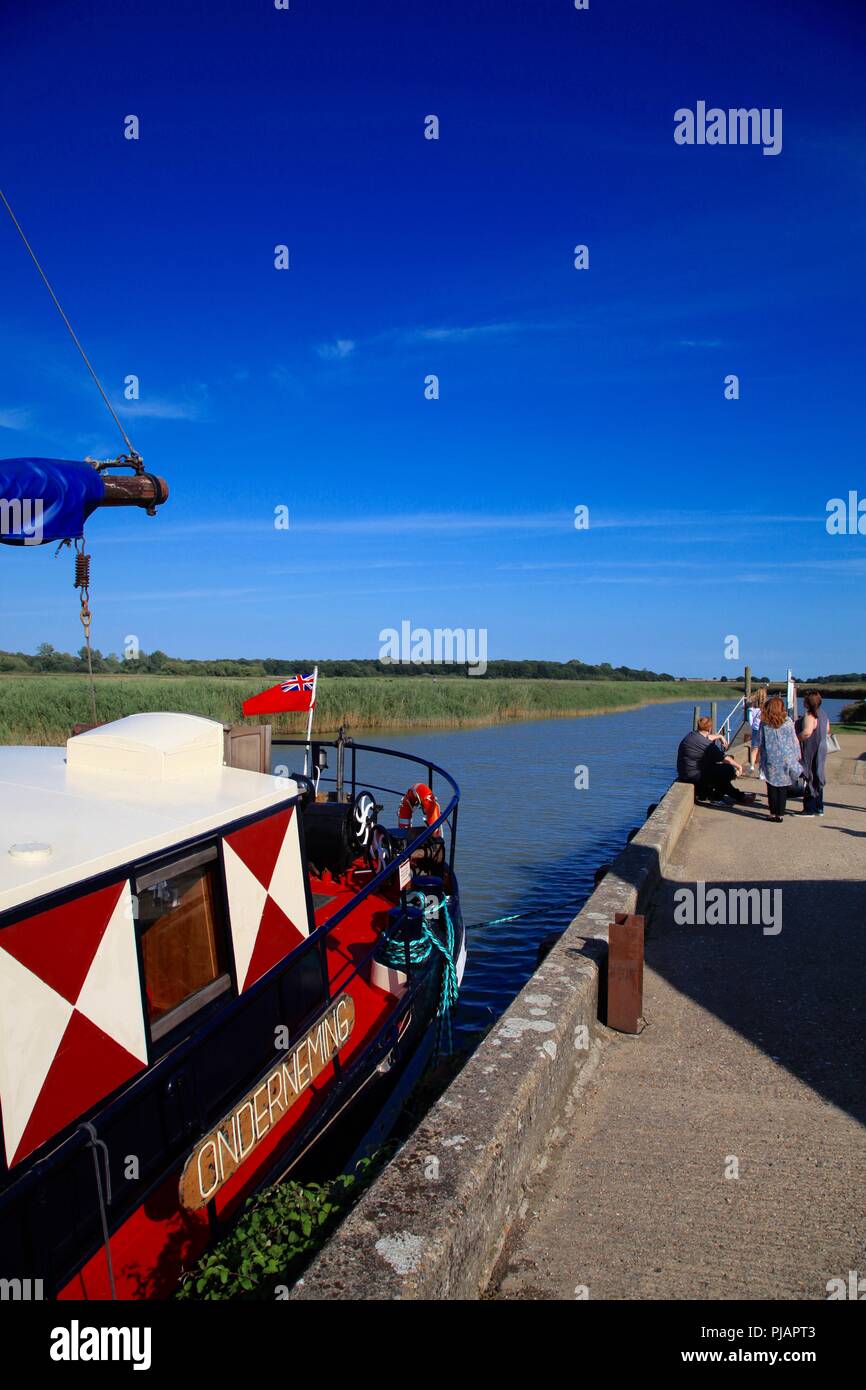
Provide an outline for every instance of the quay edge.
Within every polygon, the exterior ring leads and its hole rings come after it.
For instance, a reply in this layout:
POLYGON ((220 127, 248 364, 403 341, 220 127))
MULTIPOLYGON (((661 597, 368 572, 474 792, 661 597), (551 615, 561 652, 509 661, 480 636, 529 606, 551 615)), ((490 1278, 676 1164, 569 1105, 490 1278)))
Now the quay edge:
POLYGON ((608 926, 617 912, 640 912, 650 900, 693 810, 693 787, 674 783, 637 835, 618 856, 599 886, 456 1078, 291 1290, 292 1300, 453 1300, 478 1298, 488 1281, 519 1211, 525 1187, 585 1070, 595 1065, 600 1046, 597 1016, 600 971, 606 960, 608 926))

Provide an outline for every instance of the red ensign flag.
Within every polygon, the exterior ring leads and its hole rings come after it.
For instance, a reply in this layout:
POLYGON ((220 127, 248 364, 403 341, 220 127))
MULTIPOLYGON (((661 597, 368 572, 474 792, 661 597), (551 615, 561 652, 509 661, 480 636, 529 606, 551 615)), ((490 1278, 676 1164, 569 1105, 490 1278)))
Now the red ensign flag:
POLYGON ((243 705, 243 712, 245 716, 257 714, 310 711, 315 707, 316 691, 316 673, 298 674, 245 701, 243 705))

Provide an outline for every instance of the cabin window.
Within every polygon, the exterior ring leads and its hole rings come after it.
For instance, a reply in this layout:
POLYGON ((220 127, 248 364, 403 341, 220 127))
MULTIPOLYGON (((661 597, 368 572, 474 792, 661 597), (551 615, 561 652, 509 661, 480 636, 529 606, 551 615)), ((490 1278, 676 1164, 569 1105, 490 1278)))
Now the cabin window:
POLYGON ((216 848, 212 848, 143 875, 136 882, 147 1010, 153 1039, 157 1040, 230 987, 225 924, 218 886, 216 848))

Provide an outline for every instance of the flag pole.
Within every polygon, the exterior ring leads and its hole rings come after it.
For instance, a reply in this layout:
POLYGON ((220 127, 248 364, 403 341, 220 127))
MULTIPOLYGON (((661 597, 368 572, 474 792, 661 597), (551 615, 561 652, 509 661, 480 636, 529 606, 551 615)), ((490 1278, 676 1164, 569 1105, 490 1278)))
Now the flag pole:
POLYGON ((305 748, 304 769, 304 776, 310 776, 312 773, 312 755, 311 740, 314 710, 316 701, 317 692, 318 666, 314 667, 313 688, 309 712, 307 731, 307 740, 305 748), (310 766, 308 771, 308 757, 310 766))

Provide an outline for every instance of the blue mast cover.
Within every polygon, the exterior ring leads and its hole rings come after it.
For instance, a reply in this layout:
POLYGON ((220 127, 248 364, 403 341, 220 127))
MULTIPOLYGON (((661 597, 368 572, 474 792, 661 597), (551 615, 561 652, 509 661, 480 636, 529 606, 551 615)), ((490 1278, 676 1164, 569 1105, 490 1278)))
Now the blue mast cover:
POLYGON ((37 545, 82 537, 85 522, 104 497, 105 487, 99 472, 90 464, 77 461, 39 458, 0 459, 0 543, 37 545))

